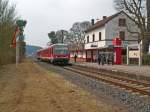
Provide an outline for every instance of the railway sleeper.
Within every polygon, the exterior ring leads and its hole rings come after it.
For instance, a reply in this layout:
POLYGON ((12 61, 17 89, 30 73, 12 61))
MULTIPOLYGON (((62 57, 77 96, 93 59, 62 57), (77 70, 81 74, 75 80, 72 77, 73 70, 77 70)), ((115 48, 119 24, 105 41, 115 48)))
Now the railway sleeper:
POLYGON ((70 68, 72 69, 69 68, 69 70, 76 72, 80 74, 86 75, 86 76, 97 79, 98 80, 100 80, 109 84, 111 84, 111 83, 115 85, 116 87, 117 85, 121 87, 119 88, 125 88, 130 90, 130 89, 134 92, 139 92, 144 95, 149 95, 150 97, 150 92, 146 91, 143 91, 138 88, 133 87, 128 85, 125 83, 124 84, 121 82, 117 83, 119 82, 113 82, 115 81, 110 79, 112 78, 104 78, 99 76, 93 75, 89 75, 92 74, 85 71, 78 70, 74 69, 70 68), (111 80, 108 80, 109 79, 111 80))
POLYGON ((87 69, 87 67, 79 66, 81 67, 77 66, 73 66, 72 68, 74 68, 81 69, 85 71, 85 70, 91 72, 102 75, 108 77, 116 78, 121 80, 125 80, 130 83, 134 83, 133 84, 137 83, 147 86, 145 87, 150 87, 150 83, 147 83, 139 81, 138 80, 125 77, 121 77, 121 76, 114 74, 116 75, 109 75, 111 74, 104 72, 106 71, 103 72, 102 70, 100 73, 99 69, 95 69, 91 71, 90 69, 92 68, 87 69))

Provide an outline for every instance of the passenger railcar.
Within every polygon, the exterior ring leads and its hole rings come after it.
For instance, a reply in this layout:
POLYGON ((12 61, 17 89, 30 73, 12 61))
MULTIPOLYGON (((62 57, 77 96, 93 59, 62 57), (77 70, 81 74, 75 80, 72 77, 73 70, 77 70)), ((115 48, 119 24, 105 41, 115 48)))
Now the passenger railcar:
POLYGON ((37 59, 44 60, 44 61, 48 61, 55 64, 66 64, 68 63, 70 59, 70 55, 68 47, 66 44, 54 44, 48 47, 49 48, 42 49, 38 51, 37 52, 37 59))

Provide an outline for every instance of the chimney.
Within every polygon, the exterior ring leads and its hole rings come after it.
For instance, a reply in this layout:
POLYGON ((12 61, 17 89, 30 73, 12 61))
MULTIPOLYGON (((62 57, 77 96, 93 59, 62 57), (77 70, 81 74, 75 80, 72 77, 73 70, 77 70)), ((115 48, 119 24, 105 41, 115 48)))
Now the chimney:
POLYGON ((107 17, 108 16, 103 16, 103 19, 106 19, 107 17))
POLYGON ((92 27, 95 23, 94 22, 94 19, 91 19, 91 21, 92 27))

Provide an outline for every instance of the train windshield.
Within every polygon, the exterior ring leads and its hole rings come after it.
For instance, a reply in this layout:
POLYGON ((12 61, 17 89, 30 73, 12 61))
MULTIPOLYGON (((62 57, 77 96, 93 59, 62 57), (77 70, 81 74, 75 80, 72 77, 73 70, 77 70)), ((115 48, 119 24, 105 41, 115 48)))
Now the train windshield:
POLYGON ((57 45, 54 47, 54 51, 53 51, 55 55, 65 55, 69 54, 69 51, 67 46, 61 45, 57 45))

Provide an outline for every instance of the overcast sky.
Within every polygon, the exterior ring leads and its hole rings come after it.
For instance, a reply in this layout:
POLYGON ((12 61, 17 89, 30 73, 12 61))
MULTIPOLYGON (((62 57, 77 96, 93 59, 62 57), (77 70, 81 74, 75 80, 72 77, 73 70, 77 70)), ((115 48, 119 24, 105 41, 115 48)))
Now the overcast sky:
POLYGON ((64 29, 69 30, 74 22, 83 21, 89 21, 93 18, 95 19, 100 18, 101 20, 102 16, 107 16, 111 15, 115 13, 115 11, 113 7, 113 0, 10 0, 11 2, 16 4, 18 12, 18 15, 22 18, 27 20, 27 25, 25 29, 26 40, 27 44, 34 45, 42 46, 44 47, 49 40, 48 35, 47 37, 48 32, 52 31, 56 31, 60 29, 64 29))

